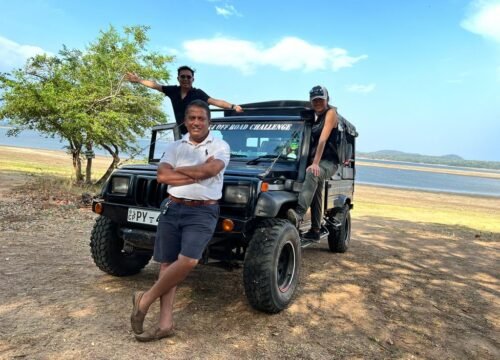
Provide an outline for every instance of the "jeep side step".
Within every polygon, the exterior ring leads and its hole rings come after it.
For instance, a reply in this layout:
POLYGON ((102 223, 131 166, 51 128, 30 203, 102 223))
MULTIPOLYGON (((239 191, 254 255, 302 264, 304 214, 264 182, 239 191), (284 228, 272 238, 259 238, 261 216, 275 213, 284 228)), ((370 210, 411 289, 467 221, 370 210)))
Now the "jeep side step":
POLYGON ((322 226, 320 232, 320 236, 319 240, 313 240, 305 238, 301 236, 301 241, 300 239, 301 247, 302 248, 304 248, 316 243, 320 243, 323 240, 327 239, 329 235, 329 233, 328 229, 324 226, 322 226))

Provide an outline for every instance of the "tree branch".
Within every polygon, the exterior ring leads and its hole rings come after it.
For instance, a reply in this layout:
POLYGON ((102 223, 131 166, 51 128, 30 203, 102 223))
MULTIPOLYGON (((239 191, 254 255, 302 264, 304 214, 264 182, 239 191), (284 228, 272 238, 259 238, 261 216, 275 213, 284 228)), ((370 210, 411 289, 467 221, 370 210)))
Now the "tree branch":
POLYGON ((49 80, 49 78, 41 75, 35 72, 30 71, 25 73, 28 75, 30 75, 36 77, 45 81, 49 80))

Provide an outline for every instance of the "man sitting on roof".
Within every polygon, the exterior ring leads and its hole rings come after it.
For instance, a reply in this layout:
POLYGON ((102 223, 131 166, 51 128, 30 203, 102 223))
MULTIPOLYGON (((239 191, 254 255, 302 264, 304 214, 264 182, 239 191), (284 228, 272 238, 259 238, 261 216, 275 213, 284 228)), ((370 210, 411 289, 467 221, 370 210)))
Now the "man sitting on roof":
POLYGON ((173 85, 161 85, 154 81, 142 79, 134 73, 128 72, 124 78, 133 83, 138 83, 161 92, 170 98, 175 115, 176 121, 182 134, 188 133, 184 124, 184 115, 188 104, 195 100, 202 100, 212 105, 225 109, 235 110, 237 112, 242 112, 243 110, 241 106, 229 103, 228 101, 213 98, 206 94, 203 90, 195 88, 192 85, 194 81, 194 70, 188 66, 182 66, 178 68, 178 75, 177 79, 180 85, 181 86, 173 85))

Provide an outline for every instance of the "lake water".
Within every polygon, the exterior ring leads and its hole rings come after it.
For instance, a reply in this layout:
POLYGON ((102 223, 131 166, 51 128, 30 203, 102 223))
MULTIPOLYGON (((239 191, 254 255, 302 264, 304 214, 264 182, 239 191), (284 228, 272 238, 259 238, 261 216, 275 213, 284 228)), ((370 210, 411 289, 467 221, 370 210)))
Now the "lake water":
MULTIPOLYGON (((67 142, 61 141, 57 138, 47 138, 35 131, 27 130, 22 132, 16 137, 10 137, 6 135, 8 130, 6 127, 0 127, 0 145, 11 146, 26 147, 38 149, 59 150, 66 151, 67 142)), ((148 156, 148 149, 150 141, 149 139, 139 139, 138 143, 140 148, 145 150, 141 154, 140 158, 148 156)), ((111 156, 106 150, 100 149, 95 149, 96 154, 100 155, 111 156)), ((121 154, 121 156, 127 156, 131 154, 121 154)))
MULTIPOLYGON (((476 176, 455 175, 422 171, 358 165, 356 179, 357 183, 401 188, 454 193, 500 197, 500 180, 476 176)), ((6 133, 8 129, 0 126, 0 145, 27 147, 54 150, 64 150, 65 143, 53 138, 46 138, 34 131, 24 131, 17 137, 7 137, 6 133)), ((362 159, 364 162, 409 165, 433 169, 438 168, 457 169, 465 171, 500 173, 498 170, 472 169, 467 168, 436 165, 417 164, 404 162, 362 159)), ((141 139, 137 142, 144 151, 137 157, 142 158, 147 156, 147 149, 150 139, 141 139)), ((97 149, 96 153, 102 155, 109 155, 106 151, 97 149)))
MULTIPOLYGON (((474 176, 470 176, 449 174, 410 170, 370 166, 365 166, 359 165, 356 169, 357 173, 356 179, 357 183, 411 189, 418 189, 432 191, 462 194, 480 195, 500 197, 500 179, 496 179, 474 176)), ((447 167, 451 169, 454 167, 447 167)))
POLYGON ((475 168, 467 167, 452 166, 448 165, 430 164, 415 163, 399 161, 389 160, 381 160, 362 158, 358 157, 357 160, 360 161, 374 163, 392 164, 397 165, 409 165, 417 167, 431 168, 440 169, 448 169, 461 170, 479 172, 495 173, 500 174, 500 170, 496 169, 475 168))

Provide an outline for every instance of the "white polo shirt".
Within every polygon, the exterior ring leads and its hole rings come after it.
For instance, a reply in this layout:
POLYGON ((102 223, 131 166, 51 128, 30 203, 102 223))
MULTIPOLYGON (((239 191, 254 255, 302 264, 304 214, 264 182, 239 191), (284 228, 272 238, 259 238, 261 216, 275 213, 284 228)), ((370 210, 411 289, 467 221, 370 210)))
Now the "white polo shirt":
POLYGON ((196 144, 189 141, 189 132, 179 140, 167 145, 164 153, 159 163, 168 163, 174 168, 184 166, 190 166, 202 164, 211 156, 224 162, 224 169, 215 176, 190 185, 168 185, 168 192, 175 197, 196 200, 217 200, 222 197, 223 177, 224 172, 229 162, 230 156, 230 147, 224 140, 215 137, 210 133, 202 143, 196 144))

